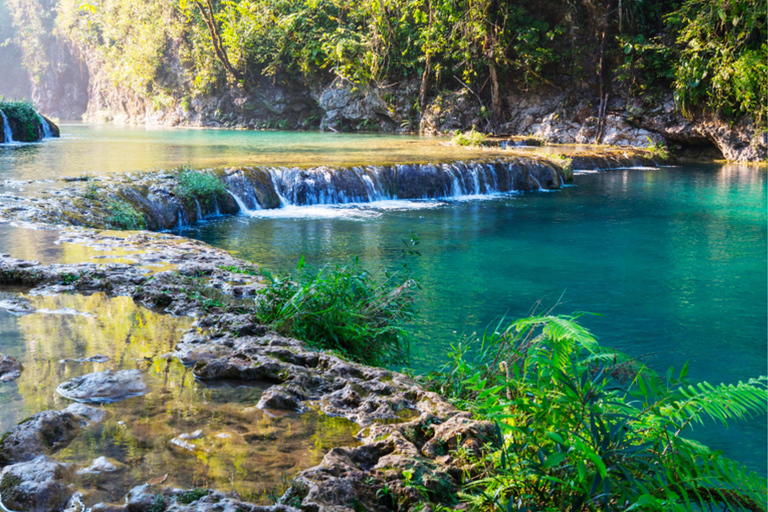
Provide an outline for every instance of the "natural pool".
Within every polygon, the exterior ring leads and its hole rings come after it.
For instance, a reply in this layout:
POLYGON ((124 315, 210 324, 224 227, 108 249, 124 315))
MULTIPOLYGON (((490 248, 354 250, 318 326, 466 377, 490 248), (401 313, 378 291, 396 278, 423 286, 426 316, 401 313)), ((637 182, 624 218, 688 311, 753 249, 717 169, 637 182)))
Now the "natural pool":
MULTIPOLYGON (((660 371, 690 361, 690 379, 732 383, 766 373, 766 170, 747 166, 692 165, 655 169, 626 169, 576 175, 574 185, 558 191, 469 198, 457 201, 397 202, 342 207, 314 206, 256 212, 254 218, 239 217, 216 220, 180 232, 259 263, 271 271, 291 271, 303 254, 310 265, 320 266, 358 255, 368 267, 400 266, 404 240, 417 233, 421 255, 407 261, 424 288, 420 323, 413 326, 412 366, 419 371, 437 369, 458 337, 481 331, 504 315, 513 318, 526 315, 540 299, 544 308, 560 302, 557 312, 585 311, 600 314, 582 319, 604 345, 620 348, 660 371)), ((709 428, 693 435, 766 474, 766 419, 760 418, 727 429, 709 428)))
POLYGON ((136 306, 129 297, 107 298, 103 293, 88 295, 30 296, 22 292, 0 292, 0 301, 19 296, 28 300, 35 313, 19 315, 0 308, 0 353, 15 356, 24 366, 20 379, 0 384, 0 431, 5 432, 20 421, 42 410, 61 410, 72 402, 55 393, 57 384, 94 371, 141 369, 150 392, 145 395, 102 406, 108 414, 104 421, 87 427, 66 447, 52 456, 87 469, 96 458, 105 456, 114 469, 100 472, 78 471, 72 483, 84 493, 86 506, 99 502, 120 502, 131 487, 152 481, 185 488, 202 487, 237 491, 244 499, 271 504, 270 494, 281 495, 291 475, 319 463, 326 452, 336 446, 355 446, 358 426, 347 419, 330 417, 311 409, 303 414, 261 410, 255 406, 267 384, 219 381, 209 384, 196 381, 191 371, 173 358, 161 357, 172 350, 182 333, 192 324, 192 319, 162 315, 136 306), (96 362, 82 360, 101 357, 96 362))
MULTIPOLYGON (((361 206, 286 208, 252 213, 254 217, 221 218, 180 232, 253 260, 271 271, 292 270, 302 255, 316 267, 358 255, 371 268, 400 266, 404 240, 418 233, 421 255, 407 262, 424 287, 420 322, 413 326, 412 366, 419 372, 437 368, 443 363, 451 342, 483 330, 501 317, 525 316, 540 299, 544 309, 559 301, 558 312, 588 311, 600 314, 583 318, 603 344, 623 349, 660 371, 691 361, 691 379, 729 383, 766 373, 766 169, 746 166, 690 165, 682 167, 618 170, 577 175, 574 184, 559 191, 462 198, 449 201, 393 201, 361 206)), ((389 136, 235 131, 161 130, 107 126, 67 125, 62 139, 10 148, 0 147, 0 180, 42 179, 171 167, 186 163, 196 168, 229 165, 354 165, 473 157, 490 153, 446 148, 439 140, 389 136)), ((749 423, 695 431, 695 436, 766 475, 766 419, 759 418, 749 423)), ((17 257, 56 261, 108 261, 75 244, 52 245, 58 235, 45 231, 31 233, 0 225, 0 250, 17 257)), ((50 387, 22 395, 10 384, 3 389, 6 407, 2 428, 44 407, 60 408, 50 387)), ((0 352, 27 358, 27 338, 17 327, 35 317, 11 317, 0 310, 0 352)), ((253 402, 253 389, 215 395, 205 409, 211 411, 242 393, 253 402)), ((74 355, 56 353, 44 359, 49 378, 59 372, 58 359, 74 355)), ((44 333, 47 339, 59 339, 57 330, 44 333)), ((171 374, 184 374, 180 367, 171 367, 171 374)))

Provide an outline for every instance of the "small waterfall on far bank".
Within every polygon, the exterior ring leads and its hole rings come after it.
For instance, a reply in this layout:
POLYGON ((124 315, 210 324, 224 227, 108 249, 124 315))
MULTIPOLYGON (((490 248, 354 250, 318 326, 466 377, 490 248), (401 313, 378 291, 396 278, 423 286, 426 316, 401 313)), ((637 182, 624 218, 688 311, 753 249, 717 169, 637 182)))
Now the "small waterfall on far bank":
POLYGON ((7 143, 14 142, 13 138, 13 134, 7 117, 4 112, 0 109, 0 114, 3 119, 4 134, 3 143, 7 143))
POLYGON ((51 138, 52 134, 50 126, 48 122, 43 116, 39 116, 41 123, 43 134, 43 138, 51 138))

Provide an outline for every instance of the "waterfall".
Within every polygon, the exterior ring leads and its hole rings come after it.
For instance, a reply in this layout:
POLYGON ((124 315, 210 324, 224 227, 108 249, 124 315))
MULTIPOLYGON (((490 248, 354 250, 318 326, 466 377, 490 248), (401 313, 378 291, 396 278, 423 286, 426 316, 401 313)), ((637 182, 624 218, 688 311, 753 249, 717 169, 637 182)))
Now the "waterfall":
POLYGON ((4 112, 0 109, 0 115, 2 115, 3 121, 4 130, 4 134, 3 143, 9 143, 14 142, 13 138, 13 134, 7 117, 4 112))
POLYGON ((530 190, 540 190, 559 187, 560 179, 556 168, 536 162, 509 161, 432 164, 405 164, 390 166, 372 166, 343 168, 319 167, 307 169, 281 167, 232 169, 223 177, 224 184, 242 212, 247 214, 255 209, 266 209, 291 206, 328 205, 356 203, 368 203, 388 199, 438 199, 530 190))
POLYGON ((239 208, 241 213, 247 214, 252 212, 255 211, 248 208, 248 207, 242 199, 234 193, 229 190, 227 190, 228 194, 234 199, 237 204, 239 208))
POLYGON ((50 126, 48 122, 43 116, 39 115, 40 120, 41 122, 43 133, 43 138, 51 138, 52 136, 50 126))

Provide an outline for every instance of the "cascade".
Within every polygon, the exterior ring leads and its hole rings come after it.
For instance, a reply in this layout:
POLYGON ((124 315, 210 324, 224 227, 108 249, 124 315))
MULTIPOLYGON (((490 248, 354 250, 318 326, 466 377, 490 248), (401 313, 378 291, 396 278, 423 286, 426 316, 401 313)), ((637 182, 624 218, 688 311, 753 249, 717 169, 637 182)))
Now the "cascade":
POLYGON ((530 161, 520 164, 513 161, 430 164, 404 164, 392 166, 373 166, 342 168, 321 167, 306 169, 281 167, 275 168, 244 168, 230 171, 224 178, 225 186, 242 211, 247 213, 260 208, 357 203, 366 203, 388 199, 436 199, 490 194, 504 192, 558 188, 562 182, 558 169, 550 164, 530 161))
POLYGON ((7 117, 4 112, 0 109, 0 115, 2 115, 3 121, 4 131, 4 135, 3 142, 6 143, 14 142, 13 138, 13 134, 7 117))
POLYGON ((254 211, 255 210, 250 209, 240 197, 231 191, 227 190, 228 194, 234 199, 239 208, 241 212, 247 214, 254 211))
POLYGON ((50 126, 48 122, 44 117, 39 115, 43 132, 43 138, 51 138, 52 136, 50 126))

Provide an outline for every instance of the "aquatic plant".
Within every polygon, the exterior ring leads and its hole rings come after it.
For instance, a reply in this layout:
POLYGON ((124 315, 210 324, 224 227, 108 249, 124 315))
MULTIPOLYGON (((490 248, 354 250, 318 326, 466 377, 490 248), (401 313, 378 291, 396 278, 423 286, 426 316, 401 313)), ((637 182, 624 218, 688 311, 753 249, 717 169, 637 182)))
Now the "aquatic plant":
POLYGON ((206 205, 219 196, 226 194, 226 189, 219 179, 214 176, 204 172, 188 169, 185 165, 179 169, 181 171, 178 177, 178 183, 175 188, 175 192, 180 198, 186 202, 199 201, 206 205))
POLYGON ((146 222, 142 214, 132 205, 126 201, 121 199, 108 200, 105 206, 108 215, 105 219, 105 223, 109 229, 126 230, 138 230, 146 228, 146 222))
POLYGON ((461 132, 457 130, 452 140, 453 143, 460 146, 482 146, 486 141, 487 135, 476 130, 474 125, 471 130, 465 132, 461 132))
POLYGON ((623 354, 600 347, 591 333, 577 323, 578 316, 556 316, 544 315, 499 325, 482 337, 479 349, 472 356, 464 344, 454 345, 448 365, 424 379, 428 386, 479 417, 497 422, 496 440, 484 456, 477 458, 458 452, 472 468, 461 497, 474 510, 622 511, 627 510, 764 510, 766 480, 701 444, 682 436, 691 424, 712 421, 726 424, 731 420, 744 420, 766 412, 768 378, 761 377, 733 385, 690 384, 686 379, 687 363, 678 374, 671 368, 663 378, 623 354))
POLYGON ((256 316, 259 321, 278 331, 306 341, 315 347, 333 350, 350 359, 372 365, 385 366, 406 362, 408 358, 409 342, 403 325, 415 317, 414 297, 419 284, 402 272, 368 272, 355 257, 345 264, 326 267, 315 273, 305 269, 302 256, 296 277, 288 275, 268 276, 272 283, 263 291, 257 305, 256 316))

